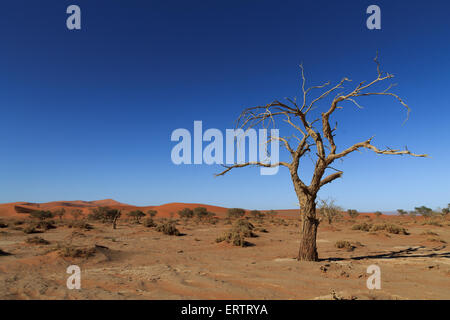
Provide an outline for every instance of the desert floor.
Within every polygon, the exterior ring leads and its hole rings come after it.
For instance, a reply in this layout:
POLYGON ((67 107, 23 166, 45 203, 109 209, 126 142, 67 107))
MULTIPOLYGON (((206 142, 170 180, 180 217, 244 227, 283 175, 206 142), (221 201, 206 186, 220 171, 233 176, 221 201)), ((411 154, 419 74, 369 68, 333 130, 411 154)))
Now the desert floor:
POLYGON ((410 235, 389 234, 385 231, 367 232, 352 229, 353 224, 362 222, 381 223, 374 217, 358 217, 357 221, 345 220, 330 225, 324 221, 320 224, 318 235, 318 247, 320 262, 298 262, 295 258, 299 245, 299 221, 295 218, 273 218, 253 223, 257 226, 265 228, 268 232, 257 232, 258 237, 248 239, 252 246, 236 247, 224 242, 216 243, 215 239, 230 227, 223 218, 216 224, 178 220, 177 228, 185 235, 179 236, 170 236, 130 221, 119 221, 117 229, 113 230, 110 224, 92 223, 93 230, 81 230, 67 227, 66 222, 56 220, 57 228, 38 234, 24 234, 22 225, 14 225, 14 219, 1 219, 10 226, 0 229, 0 249, 11 255, 0 256, 0 299, 356 299, 450 299, 450 253, 446 244, 450 241, 450 220, 443 220, 436 225, 424 224, 424 220, 400 217, 392 218, 390 222, 406 228, 410 235), (102 247, 96 247, 94 256, 86 258, 68 258, 60 255, 60 248, 71 246, 82 248, 95 248, 95 244, 102 247), (381 268, 381 290, 370 290, 366 288, 367 267, 375 264, 381 268), (78 265, 81 269, 81 290, 68 290, 65 284, 70 275, 65 272, 69 265, 78 265), (335 248, 337 240, 348 240, 356 246, 353 251, 335 248), (47 240, 49 244, 28 244, 26 239, 36 235, 47 240))

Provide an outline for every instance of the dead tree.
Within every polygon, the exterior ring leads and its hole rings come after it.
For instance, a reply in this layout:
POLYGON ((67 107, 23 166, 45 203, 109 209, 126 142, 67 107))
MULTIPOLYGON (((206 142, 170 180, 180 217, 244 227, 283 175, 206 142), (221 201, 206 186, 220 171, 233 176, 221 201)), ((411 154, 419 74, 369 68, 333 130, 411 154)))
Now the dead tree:
POLYGON ((117 210, 117 212, 113 219, 113 225, 112 223, 113 229, 116 229, 117 223, 118 220, 121 215, 121 210, 117 210))
POLYGON ((407 109, 407 119, 411 108, 397 95, 391 92, 395 84, 390 84, 383 90, 375 89, 376 85, 394 78, 394 75, 382 71, 377 56, 374 60, 377 67, 377 77, 373 80, 368 82, 364 81, 352 89, 345 89, 343 85, 352 81, 346 77, 331 88, 330 81, 316 87, 304 88, 306 83, 303 66, 300 66, 302 79, 302 101, 287 98, 285 103, 276 100, 266 105, 247 108, 242 112, 237 121, 237 127, 247 130, 251 128, 262 127, 277 127, 276 119, 281 119, 290 126, 295 133, 288 137, 269 137, 268 142, 276 138, 287 150, 291 156, 291 162, 269 163, 262 161, 230 165, 224 165, 225 169, 215 176, 221 176, 233 169, 249 166, 257 166, 270 167, 283 166, 289 169, 292 182, 299 202, 302 220, 301 241, 297 260, 318 261, 316 242, 317 229, 320 221, 316 216, 316 198, 320 188, 343 176, 343 172, 330 166, 336 161, 360 149, 367 149, 381 155, 408 155, 416 157, 426 157, 426 154, 414 154, 407 149, 399 150, 389 148, 380 149, 372 144, 373 137, 354 144, 339 151, 334 140, 337 124, 333 128, 330 124, 330 119, 337 109, 343 109, 343 102, 350 102, 358 108, 362 108, 357 101, 358 97, 377 96, 388 96, 395 99, 407 109), (308 186, 300 177, 300 159, 306 155, 310 155, 315 164, 312 178, 308 186), (331 103, 320 115, 312 116, 319 102, 324 103, 327 97, 331 103), (320 90, 321 94, 317 94, 316 98, 309 98, 313 90, 320 90), (330 173, 326 170, 333 170, 336 172, 330 173), (296 145, 292 144, 291 140, 295 140, 296 145), (337 94, 331 99, 332 94, 337 94))
POLYGON ((342 217, 342 213, 343 209, 336 205, 334 199, 319 199, 318 202, 317 210, 320 216, 319 220, 320 222, 322 218, 324 219, 331 225, 333 221, 335 221, 342 217))

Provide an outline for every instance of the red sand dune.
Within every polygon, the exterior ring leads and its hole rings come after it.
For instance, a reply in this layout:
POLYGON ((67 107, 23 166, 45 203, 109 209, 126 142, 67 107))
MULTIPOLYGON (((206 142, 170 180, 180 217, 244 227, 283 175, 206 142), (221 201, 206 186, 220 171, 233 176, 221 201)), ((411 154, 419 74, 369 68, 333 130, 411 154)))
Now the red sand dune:
POLYGON ((219 217, 225 217, 227 210, 227 208, 216 206, 193 203, 170 203, 157 206, 135 206, 121 203, 111 199, 105 199, 107 200, 89 201, 83 201, 79 200, 73 201, 58 201, 43 203, 17 202, 13 203, 0 204, 0 217, 26 217, 28 213, 37 210, 46 210, 53 211, 63 208, 69 213, 75 209, 79 209, 86 215, 90 213, 93 208, 105 206, 115 209, 119 209, 126 213, 133 210, 140 210, 145 212, 151 209, 159 211, 157 217, 169 217, 173 212, 174 216, 180 210, 184 208, 188 208, 192 209, 196 207, 205 207, 209 211, 214 212, 219 217))
MULTIPOLYGON (((44 203, 17 202, 13 203, 0 204, 0 217, 27 217, 29 213, 35 210, 45 210, 54 211, 63 207, 68 215, 73 209, 80 209, 86 215, 90 213, 93 208, 105 206, 115 209, 119 209, 126 213, 135 210, 139 210, 146 212, 151 209, 158 211, 157 217, 170 217, 172 212, 176 217, 177 212, 184 208, 188 208, 193 209, 197 207, 204 207, 209 211, 215 213, 217 217, 222 218, 226 216, 228 208, 217 206, 195 203, 170 203, 157 206, 137 206, 121 203, 112 199, 104 199, 106 200, 88 201, 77 200, 73 201, 56 201, 44 203)), ((285 209, 281 210, 276 210, 279 217, 288 218, 299 218, 299 209, 285 209)), ((375 218, 375 213, 360 213, 356 219, 359 220, 368 217, 375 218)), ((387 219, 396 215, 382 215, 380 219, 387 219)), ((343 213, 344 218, 349 219, 347 214, 343 213)), ((246 211, 248 215, 249 210, 246 211)))

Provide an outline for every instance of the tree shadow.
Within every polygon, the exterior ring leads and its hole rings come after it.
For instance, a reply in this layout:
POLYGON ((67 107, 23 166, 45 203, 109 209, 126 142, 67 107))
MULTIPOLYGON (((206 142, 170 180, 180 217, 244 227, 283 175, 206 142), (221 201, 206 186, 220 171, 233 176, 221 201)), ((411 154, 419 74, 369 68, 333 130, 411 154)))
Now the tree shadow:
MULTIPOLYGON (((409 248, 397 251, 393 251, 385 253, 370 255, 358 256, 350 257, 346 258, 334 257, 319 259, 319 261, 326 261, 330 262, 337 261, 356 260, 373 259, 385 259, 408 258, 450 258, 450 252, 434 252, 419 254, 413 254, 421 249, 427 248, 424 246, 418 246, 420 247, 409 248)), ((447 247, 445 245, 437 248, 429 249, 432 251, 439 251, 447 247)))
POLYGON ((13 254, 4 251, 0 249, 0 256, 8 256, 13 254))

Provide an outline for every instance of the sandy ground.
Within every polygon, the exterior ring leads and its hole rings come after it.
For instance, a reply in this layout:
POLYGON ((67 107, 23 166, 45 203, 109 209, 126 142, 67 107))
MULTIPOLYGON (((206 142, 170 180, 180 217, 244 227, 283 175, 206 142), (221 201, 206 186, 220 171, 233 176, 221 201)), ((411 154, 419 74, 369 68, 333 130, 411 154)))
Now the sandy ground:
MULTIPOLYGON (((268 233, 258 232, 259 237, 247 239, 254 245, 247 247, 235 247, 227 243, 216 243, 215 239, 230 227, 222 218, 216 225, 179 220, 177 227, 184 235, 180 236, 170 236, 131 222, 120 221, 116 231, 106 224, 92 223, 94 229, 88 231, 68 228, 63 221, 57 223, 57 228, 35 235, 50 241, 48 245, 27 244, 26 239, 31 237, 13 225, 14 219, 2 219, 10 227, 0 229, 0 249, 12 255, 0 256, 0 299, 329 299, 334 298, 355 299, 450 299, 450 253, 447 244, 450 240, 450 220, 442 221, 441 226, 423 225, 421 221, 398 217, 390 219, 410 231, 409 235, 388 234, 384 231, 372 233, 350 229, 356 222, 346 220, 330 225, 324 222, 320 225, 318 235, 318 247, 320 262, 299 262, 294 259, 299 245, 299 223, 298 219, 273 220, 255 224, 267 229, 268 233), (94 256, 87 258, 69 258, 61 257, 57 248, 68 245, 91 248, 98 245, 108 248, 97 248, 94 256), (70 290, 66 288, 67 267, 74 264, 81 268, 81 290, 70 290), (370 290, 366 288, 367 267, 374 264, 381 268, 381 290, 370 290), (334 247, 337 240, 347 240, 357 245, 352 252, 334 247), (429 231, 437 235, 423 234, 429 231)), ((376 223, 376 218, 365 218, 369 222, 376 223)))

